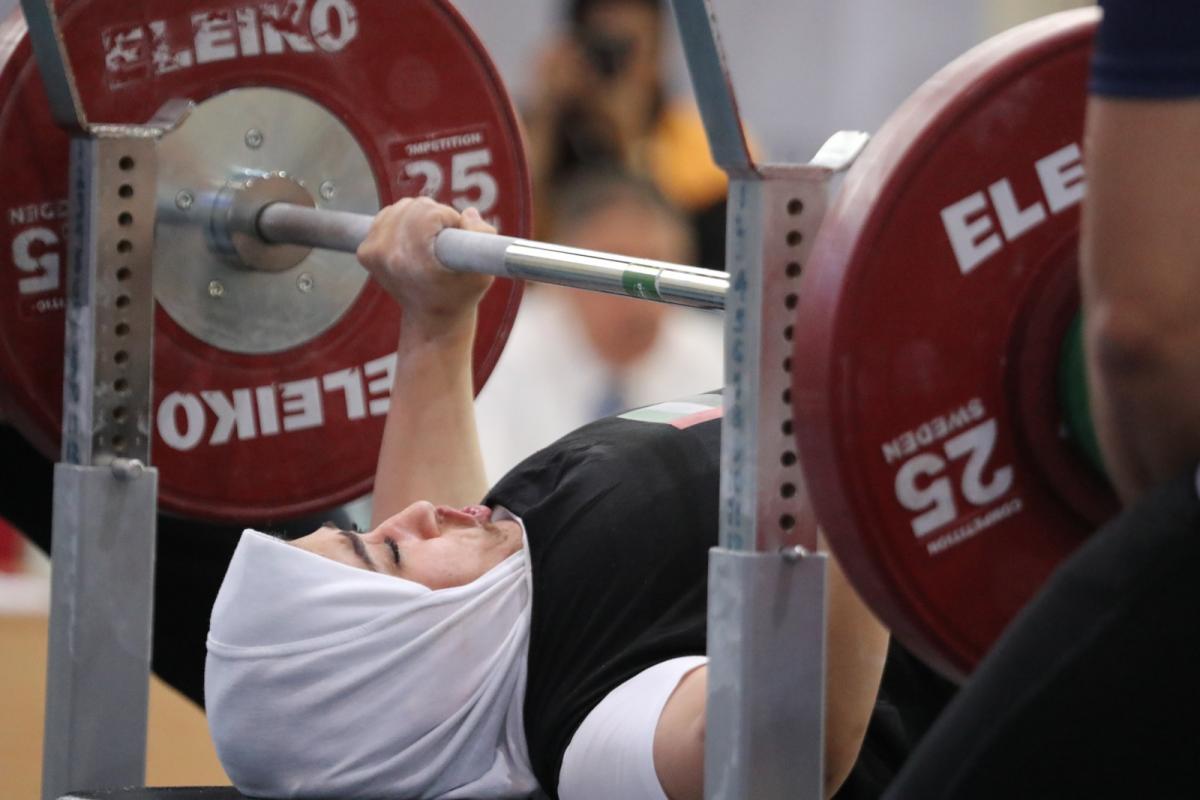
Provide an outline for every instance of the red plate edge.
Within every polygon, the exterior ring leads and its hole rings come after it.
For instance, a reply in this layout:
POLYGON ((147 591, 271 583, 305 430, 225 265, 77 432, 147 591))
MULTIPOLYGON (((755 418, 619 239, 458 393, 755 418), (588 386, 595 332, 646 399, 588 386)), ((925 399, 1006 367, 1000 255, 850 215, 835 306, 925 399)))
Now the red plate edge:
MULTIPOLYGON (((532 192, 526 153, 521 139, 518 118, 510 95, 481 40, 459 12, 446 0, 431 0, 486 69, 502 112, 502 121, 513 134, 507 143, 516 173, 522 185, 517 192, 515 201, 522 204, 513 230, 505 231, 507 235, 528 236, 532 228, 532 192)), ((165 497, 167 512, 189 514, 201 518, 221 521, 276 520, 305 515, 354 499, 370 491, 373 484, 373 475, 334 493, 323 493, 319 502, 311 501, 265 505, 261 507, 242 506, 235 517, 216 511, 206 504, 197 504, 184 497, 165 497)), ((478 339, 472 350, 474 393, 478 393, 492 372, 502 352, 515 321, 524 289, 523 281, 500 279, 512 287, 502 290, 495 286, 481 302, 481 311, 497 321, 489 346, 482 350, 477 349, 478 339)), ((41 435, 42 426, 28 418, 20 403, 15 401, 4 387, 8 382, 8 376, 0 372, 0 424, 15 424, 25 437, 49 458, 57 458, 57 446, 41 435)), ((28 31, 22 11, 17 7, 0 24, 0 63, 7 63, 23 47, 29 51, 28 60, 34 61, 27 35, 28 31)), ((74 4, 69 1, 55 3, 60 14, 68 12, 74 4)), ((117 120, 138 125, 146 120, 117 120)))
POLYGON ((871 503, 851 478, 851 467, 837 455, 838 431, 845 430, 846 413, 844 408, 823 409, 822 388, 847 380, 830 345, 849 322, 836 314, 842 294, 856 289, 846 280, 845 266, 857 260, 910 176, 959 119, 969 114, 994 85, 1003 84, 1033 64, 1090 41, 1101 14, 1093 7, 1054 14, 1011 29, 976 46, 928 79, 887 121, 848 174, 841 191, 821 227, 802 283, 796 317, 796 364, 805 366, 793 372, 793 408, 798 448, 810 496, 833 549, 858 592, 895 633, 935 667, 960 680, 968 674, 975 660, 968 652, 954 652, 948 661, 943 648, 934 647, 930 627, 911 624, 927 615, 895 612, 896 608, 929 612, 920 600, 908 592, 871 558, 860 558, 855 549, 838 545, 853 538, 865 551, 874 547, 858 538, 851 504, 871 503))

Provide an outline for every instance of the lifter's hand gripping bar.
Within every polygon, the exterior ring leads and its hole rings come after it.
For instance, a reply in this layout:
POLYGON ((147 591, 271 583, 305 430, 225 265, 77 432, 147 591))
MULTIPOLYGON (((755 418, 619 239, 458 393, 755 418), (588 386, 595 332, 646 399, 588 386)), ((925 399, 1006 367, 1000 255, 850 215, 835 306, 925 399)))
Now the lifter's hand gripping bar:
MULTIPOLYGON (((723 308, 729 281, 725 272, 565 247, 528 240, 456 229, 445 229, 436 237, 435 248, 438 259, 450 269, 554 284, 700 308, 723 308)), ((291 244, 354 253, 365 238, 373 222, 372 216, 310 208, 281 201, 267 204, 254 219, 253 230, 245 231, 273 244, 291 244)))

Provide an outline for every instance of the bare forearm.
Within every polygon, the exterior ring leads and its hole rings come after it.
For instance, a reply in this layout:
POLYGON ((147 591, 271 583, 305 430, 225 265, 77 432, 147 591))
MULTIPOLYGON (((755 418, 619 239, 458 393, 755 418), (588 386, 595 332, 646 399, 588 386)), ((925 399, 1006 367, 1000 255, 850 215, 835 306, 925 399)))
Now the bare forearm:
POLYGON ((1131 500, 1200 457, 1200 317, 1195 311, 1200 289, 1200 101, 1130 101, 1093 99, 1089 108, 1088 131, 1089 184, 1083 224, 1082 279, 1092 400, 1097 431, 1112 477, 1124 499, 1131 500))
MULTIPOLYGON (((825 720, 824 795, 830 798, 844 782, 856 762, 875 703, 886 658, 888 633, 857 596, 835 560, 831 558, 828 584, 826 709, 825 720)), ((687 676, 671 695, 663 711, 655 734, 654 759, 657 773, 665 791, 672 800, 690 800, 703 797, 704 747, 706 719, 707 667, 702 667, 687 676)))
POLYGON ((474 208, 461 213, 425 198, 406 198, 380 211, 358 252, 359 261, 403 309, 392 395, 376 472, 373 520, 376 525, 417 500, 449 505, 462 505, 480 501, 487 485, 474 421, 471 361, 477 305, 492 281, 488 276, 451 272, 437 261, 433 242, 442 229, 450 226, 494 234, 474 208))
POLYGON ((476 317, 473 308, 461 318, 436 328, 406 319, 398 348, 395 378, 376 475, 373 515, 375 525, 418 499, 458 506, 480 501, 487 488, 474 417, 471 354, 476 317))
POLYGON ((858 596, 835 559, 831 557, 829 563, 827 614, 825 791, 826 797, 832 796, 845 780, 856 762, 876 700, 884 666, 889 638, 888 633, 858 596))

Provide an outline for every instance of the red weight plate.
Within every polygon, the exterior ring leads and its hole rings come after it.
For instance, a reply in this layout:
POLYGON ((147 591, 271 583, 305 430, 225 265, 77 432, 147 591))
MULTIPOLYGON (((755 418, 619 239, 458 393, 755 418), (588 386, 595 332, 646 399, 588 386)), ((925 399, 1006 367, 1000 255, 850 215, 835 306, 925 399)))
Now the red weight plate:
POLYGON ((897 635, 950 675, 965 676, 1047 576, 1115 507, 1111 496, 1061 432, 1054 377, 1062 338, 1078 306, 1075 250, 1084 182, 1081 150, 1087 73, 1097 13, 1087 10, 1056 15, 1010 31, 974 49, 930 80, 890 119, 852 170, 821 231, 806 272, 797 315, 793 395, 799 448, 818 516, 854 584, 897 635))
MULTIPOLYGON (((130 3, 126 0, 71 0, 60 4, 64 34, 89 119, 108 122, 144 122, 169 98, 188 98, 200 103, 245 87, 265 87, 308 100, 339 122, 365 158, 379 204, 422 192, 445 202, 474 203, 505 233, 522 236, 530 230, 529 182, 514 112, 489 57, 459 15, 443 0, 197 0, 130 3)), ((399 330, 399 311, 370 281, 348 299, 344 313, 310 339, 274 352, 237 352, 203 342, 159 305, 156 317, 154 418, 170 427, 168 441, 156 430, 152 458, 161 470, 161 499, 165 509, 206 518, 242 521, 276 519, 316 512, 369 491, 387 404, 388 376, 399 330)), ((5 194, 0 231, 0 408, 48 456, 56 455, 61 413, 63 263, 67 138, 53 125, 21 18, 12 17, 0 33, 0 149, 0 190, 5 194)), ((473 358, 477 392, 499 357, 519 302, 520 286, 499 280, 483 302, 473 358)), ((246 121, 228 119, 241 142, 246 121)), ((295 285, 302 266, 284 274, 295 285)))

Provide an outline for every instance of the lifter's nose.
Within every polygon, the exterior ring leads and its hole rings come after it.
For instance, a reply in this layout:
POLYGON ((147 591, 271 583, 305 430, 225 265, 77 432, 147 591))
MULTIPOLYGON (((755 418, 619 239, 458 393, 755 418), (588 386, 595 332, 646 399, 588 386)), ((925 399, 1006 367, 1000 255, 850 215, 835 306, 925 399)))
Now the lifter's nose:
POLYGON ((490 510, 483 506, 469 506, 462 509, 457 509, 447 506, 437 506, 437 516, 443 521, 453 524, 467 526, 479 525, 490 518, 490 510))
POLYGON ((477 522, 481 523, 490 522, 492 517, 493 512, 491 508, 481 505, 471 505, 463 508, 462 512, 469 515, 474 518, 477 522))

